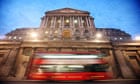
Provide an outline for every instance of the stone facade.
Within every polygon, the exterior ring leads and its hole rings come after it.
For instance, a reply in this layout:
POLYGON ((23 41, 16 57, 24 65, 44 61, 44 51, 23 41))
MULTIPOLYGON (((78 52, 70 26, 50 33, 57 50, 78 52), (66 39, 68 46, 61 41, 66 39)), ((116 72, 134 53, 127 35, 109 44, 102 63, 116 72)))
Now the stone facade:
POLYGON ((95 18, 91 17, 89 12, 85 11, 83 11, 75 9, 67 8, 62 8, 64 9, 59 9, 46 12, 44 16, 41 19, 40 27, 38 28, 23 28, 17 29, 6 34, 6 39, 9 40, 21 40, 19 41, 28 40, 35 40, 33 39, 40 40, 94 40, 96 39, 96 35, 97 33, 101 33, 102 34, 102 38, 103 40, 120 41, 127 40, 131 40, 131 35, 130 35, 127 33, 118 29, 102 28, 95 28, 94 19, 95 18), (32 34, 35 33, 39 36, 35 37, 32 37, 32 34))
POLYGON ((95 35, 96 31, 93 20, 94 20, 90 15, 89 17, 89 12, 68 8, 63 8, 65 9, 60 9, 46 12, 44 16, 42 18, 40 28, 32 29, 33 28, 27 29, 18 29, 15 31, 8 34, 7 33, 8 38, 11 40, 5 41, 0 41, 0 68, 1 66, 0 73, 0 80, 26 80, 28 66, 30 62, 30 58, 32 57, 33 52, 39 51, 48 52, 53 52, 51 51, 60 52, 68 51, 81 52, 90 52, 98 50, 102 53, 106 54, 106 56, 102 58, 107 61, 110 66, 109 67, 108 71, 112 73, 113 75, 113 79, 121 78, 126 79, 135 79, 140 78, 140 42, 117 42, 105 40, 97 39, 100 41, 97 41, 94 37, 94 33, 95 35), (39 35, 38 40, 35 40, 31 39, 29 35, 32 32, 37 32, 39 35), (24 38, 19 35, 23 33, 24 38), (16 33, 18 35, 15 37, 16 33), (9 37, 10 36, 15 36, 13 37, 9 37), (29 34, 27 34, 28 30, 29 34), (21 39, 18 38, 21 37, 21 39))
MULTIPOLYGON (((96 34, 99 33, 103 34, 102 35, 102 39, 105 39, 109 41, 128 41, 132 40, 131 37, 131 35, 119 29, 111 28, 96 28, 96 34)), ((6 34, 6 40, 16 40, 20 41, 27 40, 31 40, 35 38, 31 37, 31 33, 34 32, 35 33, 39 33, 40 35, 39 31, 40 32, 39 28, 20 28, 15 30, 14 30, 6 34)), ((41 34, 40 37, 36 37, 39 38, 41 39, 41 34)), ((50 39, 53 40, 57 40, 55 39, 50 39)), ((77 40, 81 40, 79 39, 74 39, 77 40)), ((92 40, 94 39, 96 38, 92 38, 92 40)), ((95 37, 94 35, 93 37, 95 37)))
POLYGON ((121 78, 126 79, 135 79, 140 78, 140 68, 139 64, 140 60, 140 42, 115 42, 111 43, 106 41, 102 42, 86 41, 39 41, 33 42, 35 41, 11 42, 3 41, 5 42, 0 41, 0 67, 1 65, 0 74, 0 79, 3 80, 26 80, 26 73, 27 67, 30 61, 30 57, 32 56, 33 52, 37 51, 50 52, 54 51, 58 52, 71 51, 77 52, 78 51, 85 52, 89 52, 93 51, 98 50, 106 54, 108 56, 104 57, 103 58, 108 62, 110 66, 109 70, 113 75, 113 79, 121 78))
POLYGON ((126 32, 119 29, 111 28, 96 28, 96 32, 98 33, 102 33, 104 37, 105 38, 111 41, 128 41, 132 40, 131 37, 131 35, 127 33, 126 32))
POLYGON ((47 39, 72 39, 70 40, 79 39, 91 39, 95 32, 95 29, 94 20, 89 14, 89 12, 85 11, 78 10, 69 8, 62 8, 64 9, 59 9, 46 12, 45 14, 46 15, 42 17, 41 23, 40 27, 44 35, 44 38, 47 39))

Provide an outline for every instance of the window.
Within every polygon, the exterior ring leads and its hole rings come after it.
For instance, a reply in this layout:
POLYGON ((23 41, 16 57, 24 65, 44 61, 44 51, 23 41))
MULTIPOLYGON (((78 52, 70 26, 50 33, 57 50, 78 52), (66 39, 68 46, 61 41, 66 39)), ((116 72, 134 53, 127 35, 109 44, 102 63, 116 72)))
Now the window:
POLYGON ((121 40, 124 38, 120 37, 120 41, 121 40))
POLYGON ((17 37, 15 35, 13 39, 16 39, 17 37))
POLYGON ((74 22, 76 25, 78 21, 76 20, 74 20, 74 22))
POLYGON ((64 25, 67 29, 70 25, 70 22, 69 17, 64 17, 64 25))

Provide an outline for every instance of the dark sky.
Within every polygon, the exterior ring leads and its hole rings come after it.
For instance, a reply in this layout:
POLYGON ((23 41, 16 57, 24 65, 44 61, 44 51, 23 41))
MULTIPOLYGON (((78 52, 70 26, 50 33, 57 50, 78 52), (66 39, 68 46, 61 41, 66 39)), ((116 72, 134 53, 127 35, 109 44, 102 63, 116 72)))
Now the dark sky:
POLYGON ((93 16, 95 19, 95 25, 98 29, 98 27, 107 28, 115 28, 123 30, 132 35, 132 37, 135 37, 136 35, 140 35, 140 13, 139 0, 0 0, 0 35, 6 34, 7 33, 17 28, 30 27, 39 27, 40 25, 41 17, 45 15, 44 14, 46 11, 58 9, 67 7, 82 10, 89 11, 91 16, 93 16))

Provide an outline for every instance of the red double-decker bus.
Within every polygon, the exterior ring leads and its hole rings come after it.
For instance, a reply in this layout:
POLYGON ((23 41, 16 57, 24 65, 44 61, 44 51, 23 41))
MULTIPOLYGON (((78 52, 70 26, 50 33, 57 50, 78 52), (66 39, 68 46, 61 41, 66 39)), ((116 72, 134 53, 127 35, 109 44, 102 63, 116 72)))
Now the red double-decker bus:
POLYGON ((46 53, 40 52, 35 52, 30 61, 31 61, 28 68, 27 73, 27 79, 32 80, 44 80, 61 81, 80 81, 91 80, 95 80, 110 79, 111 77, 110 73, 107 70, 109 66, 107 62, 105 62, 102 58, 102 54, 98 52, 44 52, 46 53))

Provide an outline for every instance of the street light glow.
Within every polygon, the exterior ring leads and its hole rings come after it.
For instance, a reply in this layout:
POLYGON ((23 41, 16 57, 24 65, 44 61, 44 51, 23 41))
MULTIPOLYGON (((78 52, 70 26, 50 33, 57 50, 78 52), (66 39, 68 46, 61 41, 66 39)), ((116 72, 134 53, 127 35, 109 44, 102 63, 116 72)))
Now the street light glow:
POLYGON ((140 36, 136 36, 135 39, 136 40, 140 40, 140 36))
POLYGON ((31 33, 31 37, 37 37, 39 35, 37 33, 33 32, 31 33))
POLYGON ((97 38, 101 38, 102 36, 102 34, 101 33, 97 33, 96 36, 97 38))

